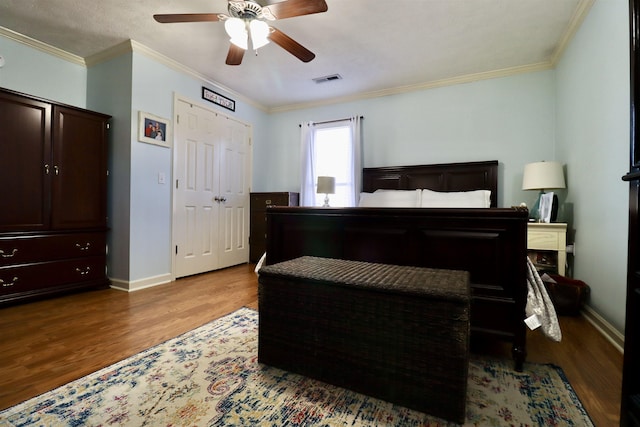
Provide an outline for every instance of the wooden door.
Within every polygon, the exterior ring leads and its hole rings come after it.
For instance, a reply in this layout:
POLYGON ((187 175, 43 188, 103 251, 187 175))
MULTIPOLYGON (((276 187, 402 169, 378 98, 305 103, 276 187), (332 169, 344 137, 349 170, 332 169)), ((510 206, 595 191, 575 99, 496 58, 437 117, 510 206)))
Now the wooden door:
POLYGON ((0 231, 23 231, 48 229, 50 220, 51 138, 50 128, 51 118, 51 104, 5 92, 0 92, 0 181, 0 199, 2 203, 0 210, 0 231))
POLYGON ((52 184, 52 228, 57 229, 102 228, 106 227, 107 155, 107 116, 59 106, 54 106, 54 114, 52 162, 50 169, 52 184))

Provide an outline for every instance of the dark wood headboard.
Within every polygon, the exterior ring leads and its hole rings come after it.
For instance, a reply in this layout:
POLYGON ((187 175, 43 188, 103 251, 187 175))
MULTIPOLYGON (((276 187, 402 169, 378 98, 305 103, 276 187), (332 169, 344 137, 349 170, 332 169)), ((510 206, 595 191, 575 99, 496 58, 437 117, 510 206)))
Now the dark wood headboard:
POLYGON ((434 191, 468 191, 484 189, 491 191, 491 207, 497 207, 498 197, 498 160, 489 161, 407 166, 363 168, 363 192, 372 192, 378 189, 395 189, 400 190, 423 189, 430 189, 434 191))

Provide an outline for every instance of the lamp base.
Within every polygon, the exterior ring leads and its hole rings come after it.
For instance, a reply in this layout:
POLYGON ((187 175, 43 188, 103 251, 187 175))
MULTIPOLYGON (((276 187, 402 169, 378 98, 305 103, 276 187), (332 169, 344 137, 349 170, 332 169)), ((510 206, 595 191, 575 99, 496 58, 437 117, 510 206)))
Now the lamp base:
POLYGON ((325 194, 325 196, 324 203, 322 207, 330 207, 329 203, 329 199, 328 194, 325 194))

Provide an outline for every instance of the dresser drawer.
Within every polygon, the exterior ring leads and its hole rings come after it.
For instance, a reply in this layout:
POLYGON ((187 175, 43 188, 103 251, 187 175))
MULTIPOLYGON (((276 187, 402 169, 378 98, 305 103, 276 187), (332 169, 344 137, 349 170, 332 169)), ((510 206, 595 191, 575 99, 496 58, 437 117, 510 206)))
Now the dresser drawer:
POLYGON ((528 231, 528 249, 551 250, 558 250, 560 244, 559 240, 560 236, 558 232, 532 231, 528 231))
POLYGON ((88 256, 104 255, 106 251, 106 235, 103 231, 94 233, 77 233, 33 236, 5 237, 0 238, 0 267, 4 266, 50 260, 58 260, 88 256))
POLYGON ((252 211, 265 211, 268 206, 298 206, 298 193, 282 192, 272 192, 270 193, 250 193, 250 206, 252 211))
POLYGON ((105 269, 106 257, 102 255, 93 257, 51 262, 28 264, 0 268, 0 295, 5 295, 46 289, 70 283, 78 283, 105 279, 105 269))

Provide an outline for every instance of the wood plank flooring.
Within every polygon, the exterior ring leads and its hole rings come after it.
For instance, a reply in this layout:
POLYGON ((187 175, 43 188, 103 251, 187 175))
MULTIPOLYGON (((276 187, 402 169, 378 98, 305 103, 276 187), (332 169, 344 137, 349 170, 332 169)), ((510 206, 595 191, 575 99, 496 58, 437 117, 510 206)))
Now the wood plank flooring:
MULTIPOLYGON (((199 326, 244 306, 257 308, 257 279, 251 263, 214 272, 177 280, 172 283, 130 293, 108 289, 82 293, 0 309, 0 410, 69 382, 199 326)), ((551 363, 561 366, 596 425, 605 427, 618 425, 622 362, 622 355, 582 317, 561 317, 563 341, 555 344, 537 332, 530 332, 528 338, 528 362, 551 363)), ((477 350, 503 357, 510 357, 510 345, 493 343, 477 350)))

